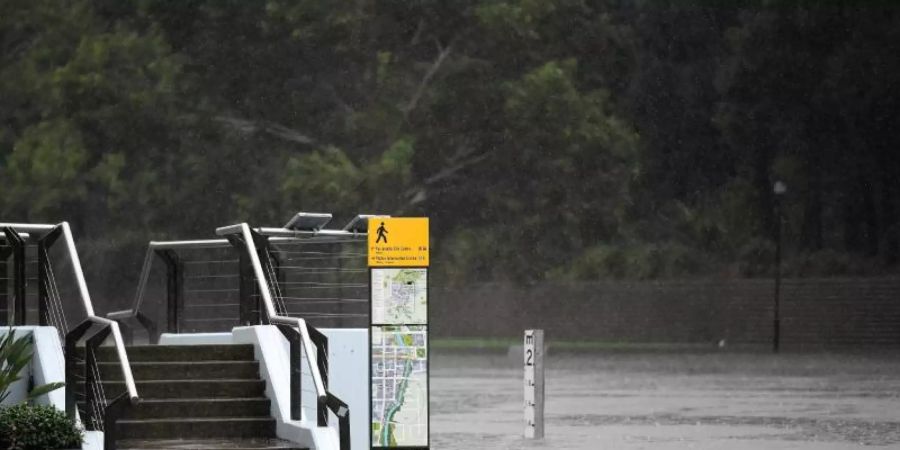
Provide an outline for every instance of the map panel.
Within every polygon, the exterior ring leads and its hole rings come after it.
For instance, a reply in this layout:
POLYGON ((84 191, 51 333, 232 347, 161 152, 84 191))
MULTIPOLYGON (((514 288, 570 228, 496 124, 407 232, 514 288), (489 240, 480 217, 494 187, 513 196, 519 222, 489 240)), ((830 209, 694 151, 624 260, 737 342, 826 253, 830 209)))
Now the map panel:
POLYGON ((423 326, 373 326, 371 330, 372 338, 372 421, 371 425, 372 445, 376 447, 423 447, 428 445, 427 329, 423 326))
POLYGON ((394 269, 371 269, 372 309, 372 324, 427 324, 427 269, 421 268, 414 268, 394 269))

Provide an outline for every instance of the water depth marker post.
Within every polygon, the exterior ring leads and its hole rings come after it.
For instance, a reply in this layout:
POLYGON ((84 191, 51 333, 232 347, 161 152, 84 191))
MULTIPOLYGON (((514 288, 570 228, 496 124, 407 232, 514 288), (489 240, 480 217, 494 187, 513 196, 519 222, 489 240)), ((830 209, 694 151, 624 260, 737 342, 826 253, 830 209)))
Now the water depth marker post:
POLYGON ((531 439, 542 439, 544 435, 544 338, 544 330, 526 330, 524 337, 524 418, 525 424, 524 437, 531 439))

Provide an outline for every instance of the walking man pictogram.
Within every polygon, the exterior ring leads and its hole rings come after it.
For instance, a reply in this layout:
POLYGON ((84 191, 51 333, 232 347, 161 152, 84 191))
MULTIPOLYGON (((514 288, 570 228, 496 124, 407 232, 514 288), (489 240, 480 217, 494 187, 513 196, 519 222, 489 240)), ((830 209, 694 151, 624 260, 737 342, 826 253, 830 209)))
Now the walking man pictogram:
POLYGON ((381 224, 377 231, 378 236, 376 240, 376 243, 380 243, 383 238, 385 244, 389 243, 388 242, 386 235, 388 232, 385 227, 384 222, 381 222, 381 224))

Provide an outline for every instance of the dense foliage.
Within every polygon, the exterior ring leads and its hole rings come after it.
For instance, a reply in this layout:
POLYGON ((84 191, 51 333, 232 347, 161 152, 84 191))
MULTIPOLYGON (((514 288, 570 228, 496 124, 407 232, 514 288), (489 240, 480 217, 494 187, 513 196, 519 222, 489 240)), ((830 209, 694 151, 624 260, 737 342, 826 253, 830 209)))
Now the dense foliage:
POLYGON ((770 273, 775 225, 773 181, 783 178, 789 189, 783 200, 788 272, 800 275, 879 272, 895 266, 900 248, 900 164, 897 127, 900 32, 897 8, 839 3, 747 1, 714 5, 710 2, 586 0, 323 1, 317 0, 216 1, 8 0, 0 3, 0 217, 20 221, 71 221, 86 242, 87 266, 113 285, 134 286, 141 246, 151 238, 208 236, 214 227, 241 220, 278 225, 296 209, 336 212, 342 221, 360 211, 432 217, 440 279, 645 278, 707 274, 752 276, 770 273))
POLYGON ((63 412, 50 405, 39 405, 20 404, 8 407, 0 407, 0 447, 12 450, 44 450, 81 448, 83 433, 73 421, 69 420, 63 412))

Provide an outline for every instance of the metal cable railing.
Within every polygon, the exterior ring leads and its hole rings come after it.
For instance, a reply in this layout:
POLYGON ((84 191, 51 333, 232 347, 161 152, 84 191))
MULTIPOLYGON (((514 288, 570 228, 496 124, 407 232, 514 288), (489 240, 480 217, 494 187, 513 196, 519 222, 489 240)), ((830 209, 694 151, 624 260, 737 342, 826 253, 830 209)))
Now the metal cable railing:
POLYGON ((91 407, 88 414, 88 420, 92 422, 94 430, 104 431, 103 424, 103 419, 100 413, 108 402, 106 396, 98 361, 95 352, 91 352, 91 356, 85 362, 86 367, 91 371, 92 376, 90 380, 91 389, 94 394, 87 400, 91 402, 91 407))
POLYGON ((137 290, 131 309, 109 312, 106 316, 121 323, 129 341, 133 339, 133 332, 126 321, 134 318, 146 329, 150 344, 158 339, 160 330, 174 333, 224 331, 240 324, 238 317, 240 287, 235 284, 239 278, 234 249, 226 239, 211 240, 173 241, 150 241, 145 257, 137 290), (150 278, 154 262, 157 255, 164 264, 166 272, 166 316, 161 327, 156 326, 157 318, 148 317, 141 309, 150 285, 150 278), (196 256, 202 250, 202 255, 196 256))
POLYGON ((62 303, 62 298, 59 292, 57 280, 49 258, 46 258, 44 265, 44 270, 47 275, 43 282, 44 288, 48 295, 47 309, 46 313, 47 319, 57 330, 60 336, 60 341, 64 343, 65 337, 69 330, 68 323, 62 303))
POLYGON ((26 321, 25 303, 28 266, 34 264, 39 275, 31 280, 37 281, 38 290, 38 323, 53 325, 64 338, 66 367, 66 412, 73 420, 77 415, 77 401, 79 397, 87 404, 88 414, 81 419, 86 428, 107 430, 104 436, 106 450, 115 449, 115 422, 126 405, 137 404, 140 400, 120 329, 116 322, 95 315, 91 299, 69 224, 64 222, 58 224, 36 224, 0 223, 7 245, 13 248, 14 264, 14 300, 10 306, 13 325, 24 325, 26 321), (59 284, 48 255, 49 248, 61 238, 86 318, 73 329, 69 328, 59 284), (125 393, 111 401, 107 399, 97 361, 91 357, 97 349, 108 337, 112 337, 112 342, 125 386, 125 393), (34 263, 25 260, 27 240, 35 241, 38 249, 38 258, 34 263), (91 329, 96 332, 85 341, 84 360, 78 359, 78 344, 91 329), (78 376, 77 367, 79 360, 84 362, 84 377, 78 376), (84 386, 83 397, 76 392, 79 383, 84 386))
MULTIPOLYGON (((167 278, 173 281, 167 288, 167 320, 164 328, 170 332, 181 332, 184 319, 184 311, 186 307, 201 307, 200 303, 193 305, 186 305, 184 299, 184 295, 193 295, 195 299, 212 294, 219 296, 236 292, 237 289, 216 284, 212 287, 204 286, 186 289, 185 284, 200 284, 205 281, 225 281, 238 278, 232 265, 239 261, 233 258, 205 259, 186 259, 181 256, 182 251, 193 250, 231 249, 231 244, 225 239, 208 240, 166 241, 150 241, 145 255, 138 285, 131 308, 108 313, 107 318, 118 321, 122 324, 130 341, 133 337, 132 329, 124 322, 129 319, 137 320, 147 331, 149 340, 152 344, 158 338, 159 330, 155 321, 143 313, 141 309, 148 289, 151 272, 155 256, 161 257, 166 264, 167 278), (218 271, 214 273, 200 273, 203 268, 218 271)), ((197 318, 191 321, 194 326, 210 319, 197 318)), ((227 300, 222 304, 229 305, 233 303, 227 300)))
POLYGON ((368 326, 368 270, 366 266, 365 235, 343 237, 344 242, 327 245, 313 245, 320 239, 299 239, 288 242, 271 243, 269 247, 280 263, 278 267, 279 275, 278 284, 283 293, 282 298, 286 306, 287 316, 302 317, 316 326, 364 328, 368 326))
MULTIPOLYGON (((327 426, 328 410, 337 415, 342 449, 349 449, 349 410, 344 402, 328 391, 328 345, 326 336, 306 322, 305 318, 327 320, 367 317, 367 269, 346 264, 351 260, 364 260, 364 250, 345 251, 344 245, 363 243, 366 234, 355 231, 335 230, 317 230, 310 232, 277 228, 258 228, 252 231, 246 223, 218 229, 217 233, 227 239, 176 241, 151 241, 147 249, 136 294, 131 308, 106 314, 109 319, 121 321, 130 339, 131 333, 124 320, 135 319, 147 329, 152 344, 158 336, 155 323, 140 311, 148 289, 154 255, 159 255, 167 264, 167 329, 171 332, 182 332, 183 310, 204 309, 203 296, 216 296, 216 308, 238 308, 239 321, 231 325, 272 324, 279 328, 289 341, 291 350, 291 419, 301 420, 301 393, 311 393, 316 400, 314 416, 319 426, 327 426), (296 311, 297 305, 330 306, 356 306, 358 311, 327 310, 296 311), (237 260, 231 255, 219 258, 211 257, 210 253, 217 249, 237 250, 237 260), (222 300, 220 296, 232 294, 236 290, 225 283, 238 281, 239 300, 222 300), (188 260, 185 256, 188 250, 205 250, 204 257, 188 260), (300 379, 303 373, 312 381, 311 389, 301 386, 300 379), (196 304, 187 303, 186 295, 192 295, 196 304), (228 272, 237 262, 237 274, 228 272), (297 249, 298 244, 315 246, 297 249), (357 277, 348 282, 344 276, 357 277), (208 282, 203 287, 195 283, 208 282), (189 289, 185 283, 193 283, 189 289)), ((206 318, 201 320, 215 322, 220 319, 206 318)), ((210 326, 225 325, 211 322, 210 326)))
MULTIPOLYGON (((317 421, 319 426, 327 426, 327 411, 331 410, 338 417, 341 448, 346 450, 350 449, 349 422, 349 409, 344 402, 327 390, 328 370, 327 357, 328 359, 327 338, 314 328, 308 326, 304 319, 278 314, 273 292, 278 295, 277 280, 273 271, 268 274, 264 267, 269 267, 273 264, 271 254, 265 249, 271 236, 294 238, 305 233, 283 229, 262 229, 253 230, 245 223, 217 229, 217 234, 238 237, 252 268, 268 322, 278 327, 289 341, 291 345, 291 403, 292 419, 300 420, 302 404, 299 400, 301 393, 300 377, 303 369, 295 366, 303 353, 306 355, 305 362, 312 380, 317 403, 317 421), (256 240, 260 240, 264 247, 262 252, 256 245, 256 240), (260 258, 261 254, 267 260, 264 266, 260 258)), ((355 237, 356 233, 334 230, 317 230, 315 234, 336 235, 344 238, 355 237)))
POLYGON ((284 301, 284 297, 282 292, 280 286, 274 263, 272 254, 268 246, 264 246, 263 249, 264 260, 263 258, 263 266, 266 272, 268 283, 274 293, 273 297, 276 303, 276 312, 281 315, 287 315, 287 309, 284 301))

